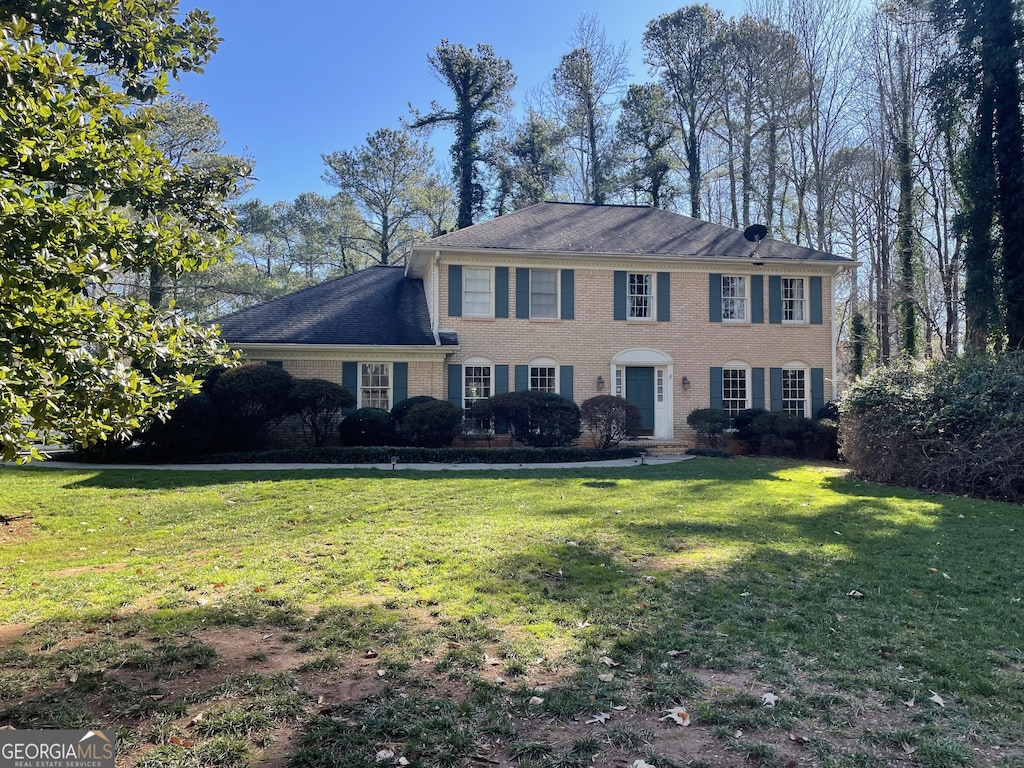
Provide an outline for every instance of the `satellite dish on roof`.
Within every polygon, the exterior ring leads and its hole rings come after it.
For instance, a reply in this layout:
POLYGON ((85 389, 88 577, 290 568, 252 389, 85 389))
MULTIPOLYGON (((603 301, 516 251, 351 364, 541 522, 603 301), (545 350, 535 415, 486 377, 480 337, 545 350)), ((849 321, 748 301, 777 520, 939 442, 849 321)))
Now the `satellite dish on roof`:
POLYGON ((751 242, 758 243, 767 236, 768 232, 767 227, 761 224, 754 224, 744 229, 744 235, 745 239, 751 242))

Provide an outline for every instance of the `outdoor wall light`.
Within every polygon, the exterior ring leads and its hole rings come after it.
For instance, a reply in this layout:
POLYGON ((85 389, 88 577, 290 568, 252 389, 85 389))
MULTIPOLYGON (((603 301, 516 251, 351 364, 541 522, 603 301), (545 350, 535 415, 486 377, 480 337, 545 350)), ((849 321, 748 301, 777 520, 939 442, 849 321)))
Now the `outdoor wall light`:
POLYGON ((681 383, 683 390, 690 390, 692 385, 688 377, 684 376, 681 381, 681 383))
POLYGON ((605 386, 605 381, 603 376, 598 375, 596 382, 596 389, 599 391, 603 391, 605 386))

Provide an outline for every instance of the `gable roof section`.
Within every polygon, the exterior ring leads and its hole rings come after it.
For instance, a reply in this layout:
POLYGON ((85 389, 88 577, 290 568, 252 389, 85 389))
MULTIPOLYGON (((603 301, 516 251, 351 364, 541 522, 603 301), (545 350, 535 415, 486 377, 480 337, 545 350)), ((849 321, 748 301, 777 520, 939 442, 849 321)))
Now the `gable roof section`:
POLYGON ((433 239, 415 248, 421 250, 521 251, 533 253, 680 257, 690 259, 716 259, 747 258, 753 255, 759 260, 788 260, 853 263, 851 259, 768 238, 761 241, 754 252, 755 244, 745 239, 742 231, 652 207, 543 202, 433 239))
POLYGON ((230 344, 323 344, 401 346, 436 346, 437 342, 432 332, 422 281, 404 276, 404 267, 374 266, 352 274, 328 280, 320 284, 279 297, 263 304, 238 311, 218 319, 222 338, 230 344))

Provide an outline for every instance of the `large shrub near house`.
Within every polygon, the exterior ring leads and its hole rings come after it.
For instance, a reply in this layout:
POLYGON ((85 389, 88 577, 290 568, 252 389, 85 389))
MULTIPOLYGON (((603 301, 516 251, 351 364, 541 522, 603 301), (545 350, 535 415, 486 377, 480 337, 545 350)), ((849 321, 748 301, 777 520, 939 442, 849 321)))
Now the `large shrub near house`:
POLYGON ((174 407, 166 421, 156 421, 138 436, 138 442, 159 448, 159 453, 169 458, 186 458, 201 454, 214 444, 220 433, 220 417, 209 395, 203 392, 184 398, 174 407))
POLYGON ((527 446, 538 447, 568 446, 581 435, 580 408, 572 401, 557 394, 530 390, 499 394, 475 405, 472 414, 475 418, 492 418, 496 424, 507 425, 513 439, 527 446))
POLYGON ((840 449, 857 474, 866 479, 951 493, 1024 502, 1024 353, 1017 352, 994 357, 973 357, 921 365, 906 361, 878 370, 853 385, 841 403, 840 449))
POLYGON ((260 364, 246 364, 226 371, 219 376, 211 389, 211 397, 221 417, 222 433, 221 443, 227 447, 241 449, 260 447, 265 441, 267 430, 288 414, 288 395, 293 385, 293 377, 281 368, 260 364))
POLYGON ((345 417, 341 422, 339 428, 339 434, 342 446, 394 446, 398 438, 391 415, 387 410, 376 408, 362 408, 345 417))
POLYGON ((745 442, 752 454, 833 460, 838 459, 838 439, 836 422, 829 419, 815 420, 799 416, 775 412, 768 412, 761 409, 747 409, 736 414, 732 419, 736 438, 745 442))
POLYGON ((311 378, 295 379, 288 394, 287 411, 298 419, 307 442, 312 447, 322 447, 337 435, 338 427, 343 417, 344 409, 353 407, 356 403, 356 397, 336 383, 321 379, 311 378))
POLYGON ((708 448, 714 450, 719 450, 724 442, 724 431, 730 427, 731 421, 729 414, 722 409, 708 408, 702 408, 690 412, 687 416, 686 423, 694 429, 700 442, 708 448))
POLYGON ((642 417, 639 407, 623 398, 610 395, 599 395, 583 402, 580 407, 580 413, 583 426, 591 437, 595 448, 605 449, 618 444, 623 440, 638 437, 642 417))
POLYGON ((464 411, 452 402, 431 399, 413 404, 411 408, 405 410, 399 426, 399 433, 404 441, 414 446, 428 448, 441 448, 449 445, 460 432, 464 416, 464 411))

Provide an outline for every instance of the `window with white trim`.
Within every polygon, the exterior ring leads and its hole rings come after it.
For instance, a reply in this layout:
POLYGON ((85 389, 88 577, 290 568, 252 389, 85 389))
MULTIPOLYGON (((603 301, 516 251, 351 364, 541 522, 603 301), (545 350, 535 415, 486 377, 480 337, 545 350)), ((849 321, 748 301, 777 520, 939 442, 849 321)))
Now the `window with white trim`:
POLYGON ((557 393, 557 367, 546 365, 531 365, 529 371, 529 390, 553 393, 557 393))
POLYGON ((387 363, 362 363, 360 367, 360 386, 358 407, 363 408, 371 407, 391 410, 391 365, 387 363))
POLYGON ((731 415, 735 414, 750 407, 749 402, 750 391, 748 369, 736 367, 724 367, 722 373, 722 409, 731 415))
MULTIPOLYGON (((491 397, 493 393, 493 367, 490 363, 484 364, 473 363, 464 365, 464 407, 467 414, 475 403, 491 397)), ((471 419, 467 417, 467 424, 470 429, 485 431, 491 428, 490 420, 471 419)))
POLYGON ((463 267, 463 316, 492 317, 494 313, 493 271, 492 268, 463 267))
POLYGON ((627 319, 654 319, 654 295, 653 288, 654 282, 653 275, 649 273, 627 273, 627 319))
POLYGON ((783 278, 781 280, 782 304, 782 320, 786 323, 802 323, 806 321, 805 306, 805 282, 803 278, 783 278))
POLYGON ((747 321, 747 278, 743 276, 722 275, 722 321, 747 321))
POLYGON ((782 368, 782 412, 791 415, 805 417, 808 412, 808 397, 807 374, 805 368, 782 368))
POLYGON ((530 318, 557 319, 559 315, 558 309, 558 270, 530 269, 530 318))
POLYGON ((664 403, 665 385, 665 371, 660 368, 656 368, 656 399, 658 403, 664 403))
POLYGON ((619 367, 615 369, 615 394, 618 398, 623 396, 623 368, 619 367))

